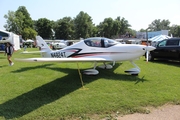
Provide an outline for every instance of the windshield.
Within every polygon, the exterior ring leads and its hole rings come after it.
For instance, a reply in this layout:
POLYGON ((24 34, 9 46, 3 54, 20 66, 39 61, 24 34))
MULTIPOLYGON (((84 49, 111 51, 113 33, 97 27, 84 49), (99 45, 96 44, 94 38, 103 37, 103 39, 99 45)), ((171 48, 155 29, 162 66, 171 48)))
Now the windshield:
POLYGON ((162 41, 158 44, 159 47, 163 47, 166 46, 166 42, 168 41, 164 40, 162 41))
POLYGON ((120 43, 116 41, 111 39, 105 38, 87 38, 89 39, 85 39, 84 41, 86 45, 93 47, 109 47, 117 44, 120 43))

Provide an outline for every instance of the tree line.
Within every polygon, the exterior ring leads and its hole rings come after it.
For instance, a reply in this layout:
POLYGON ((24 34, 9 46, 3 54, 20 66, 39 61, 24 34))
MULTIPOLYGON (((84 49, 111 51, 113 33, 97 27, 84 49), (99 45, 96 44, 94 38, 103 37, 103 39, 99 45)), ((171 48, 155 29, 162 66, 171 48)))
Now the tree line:
MULTIPOLYGON (((123 17, 118 16, 115 20, 110 17, 105 19, 97 25, 96 25, 91 21, 93 20, 90 15, 82 11, 80 11, 78 15, 74 18, 69 17, 65 17, 61 18, 56 21, 52 21, 46 18, 40 18, 37 20, 32 20, 29 13, 25 6, 19 6, 17 10, 15 12, 13 11, 8 11, 8 14, 4 15, 5 20, 6 18, 6 23, 3 27, 8 31, 15 33, 22 36, 23 39, 35 39, 35 35, 39 35, 45 39, 65 39, 63 40, 71 39, 75 39, 93 37, 98 37, 117 38, 128 35, 128 37, 131 36, 135 36, 137 31, 134 30, 130 28, 131 26, 128 21, 123 17)), ((168 20, 164 20, 156 19, 150 24, 149 25, 149 30, 152 31, 166 30, 170 30, 170 34, 174 36, 180 36, 180 26, 176 25, 170 26, 170 21, 168 20)), ((146 29, 141 29, 140 32, 146 31, 146 29)))

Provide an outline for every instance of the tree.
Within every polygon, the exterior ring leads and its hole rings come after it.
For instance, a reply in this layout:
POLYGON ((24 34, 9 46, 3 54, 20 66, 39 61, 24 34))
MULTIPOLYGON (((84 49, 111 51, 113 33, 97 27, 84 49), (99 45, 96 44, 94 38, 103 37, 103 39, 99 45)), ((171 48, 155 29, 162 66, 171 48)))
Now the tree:
POLYGON ((114 21, 113 25, 112 32, 114 36, 119 36, 119 35, 121 28, 121 23, 118 18, 118 16, 114 21))
POLYGON ((159 19, 155 19, 151 24, 150 23, 148 28, 152 31, 156 31, 165 30, 169 30, 170 26, 168 25, 170 25, 170 21, 168 20, 162 20, 162 21, 159 19))
POLYGON ((141 28, 140 31, 141 32, 146 32, 146 29, 141 28))
POLYGON ((94 26, 91 18, 88 14, 83 12, 82 10, 74 19, 75 36, 75 38, 86 38, 92 36, 93 32, 93 28, 94 26))
POLYGON ((121 25, 120 30, 119 34, 120 32, 120 35, 124 35, 127 31, 130 26, 131 28, 131 26, 128 22, 123 16, 122 19, 119 17, 118 16, 116 20, 120 21, 121 25))
POLYGON ((30 15, 27 10, 26 7, 22 6, 20 6, 17 10, 16 12, 10 11, 9 10, 8 15, 5 15, 4 18, 7 19, 7 24, 4 25, 4 26, 8 32, 9 31, 15 33, 19 35, 22 35, 22 38, 26 39, 25 38, 24 36, 23 33, 27 33, 23 31, 28 29, 34 33, 33 37, 34 36, 37 34, 33 27, 33 22, 30 16, 30 15))
POLYGON ((95 37, 100 37, 100 35, 99 30, 97 26, 93 25, 92 30, 92 35, 90 36, 95 37))
POLYGON ((98 26, 101 36, 104 36, 110 38, 115 37, 119 37, 117 36, 122 35, 126 34, 126 33, 129 29, 127 28, 131 26, 125 18, 122 18, 122 19, 119 17, 118 17, 114 20, 111 18, 105 18, 103 22, 101 22, 98 26))
POLYGON ((35 25, 35 28, 38 33, 38 35, 39 35, 43 38, 48 39, 53 37, 52 29, 52 25, 53 23, 52 22, 54 21, 51 21, 46 18, 41 18, 36 21, 34 21, 35 25))
POLYGON ((23 38, 27 40, 28 39, 35 39, 35 38, 37 34, 37 33, 34 29, 30 28, 25 28, 22 32, 23 38))
POLYGON ((15 18, 16 20, 15 12, 13 11, 8 11, 8 12, 7 16, 5 13, 4 18, 7 19, 6 22, 7 24, 4 25, 4 28, 7 30, 5 31, 9 31, 12 32, 17 33, 17 26, 16 22, 15 18))
POLYGON ((170 35, 171 33, 173 37, 180 37, 180 25, 172 25, 170 28, 170 35))
POLYGON ((22 23, 22 27, 25 28, 29 28, 27 27, 33 28, 33 21, 30 16, 30 15, 27 10, 25 6, 19 6, 19 7, 15 13, 16 14, 16 18, 18 18, 19 22, 21 19, 22 23))
POLYGON ((60 18, 57 22, 56 20, 54 27, 56 40, 57 39, 62 39, 66 40, 69 39, 73 39, 74 37, 74 26, 73 21, 71 17, 65 17, 61 19, 60 18))
POLYGON ((135 38, 136 34, 136 30, 134 30, 130 28, 127 29, 129 30, 127 30, 130 36, 134 36, 135 38))
POLYGON ((103 22, 101 22, 99 26, 98 25, 100 32, 101 36, 110 38, 113 34, 114 36, 113 31, 114 23, 113 19, 109 17, 110 18, 105 18, 103 22))

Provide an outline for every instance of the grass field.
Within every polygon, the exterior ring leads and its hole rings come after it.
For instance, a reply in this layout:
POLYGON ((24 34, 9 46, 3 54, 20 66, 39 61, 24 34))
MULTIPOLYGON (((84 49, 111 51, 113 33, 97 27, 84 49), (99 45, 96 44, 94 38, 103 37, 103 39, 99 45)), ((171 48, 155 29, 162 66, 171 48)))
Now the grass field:
MULTIPOLYGON (((141 68, 141 73, 137 76, 132 76, 123 72, 126 70, 133 67, 129 62, 116 63, 115 67, 110 70, 106 70, 98 69, 100 73, 96 76, 89 76, 83 75, 84 87, 83 90, 78 73, 76 63, 55 63, 51 62, 43 63, 30 63, 15 61, 14 59, 14 66, 9 66, 5 56, 0 53, 0 119, 16 119, 20 120, 39 119, 47 120, 52 119, 77 119, 86 120, 107 118, 108 119, 114 119, 114 115, 127 114, 137 112, 148 112, 144 107, 151 106, 156 107, 167 103, 180 104, 180 76, 179 74, 180 62, 158 61, 146 63, 143 57, 134 62, 141 68)), ((17 52, 15 52, 12 59, 17 58, 39 57, 39 54, 20 54, 21 50, 17 52)), ((92 63, 79 63, 80 71, 92 67, 92 63)), ((38 50, 35 48, 31 49, 29 48, 26 50, 38 50)))

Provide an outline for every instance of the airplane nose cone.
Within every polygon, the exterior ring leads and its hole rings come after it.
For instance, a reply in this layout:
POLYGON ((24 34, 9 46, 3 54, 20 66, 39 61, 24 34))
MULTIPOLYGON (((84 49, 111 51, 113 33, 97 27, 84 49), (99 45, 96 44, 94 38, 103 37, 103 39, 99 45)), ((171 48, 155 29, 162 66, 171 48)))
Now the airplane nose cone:
POLYGON ((147 51, 151 51, 157 49, 155 47, 151 46, 147 46, 146 49, 147 51))

